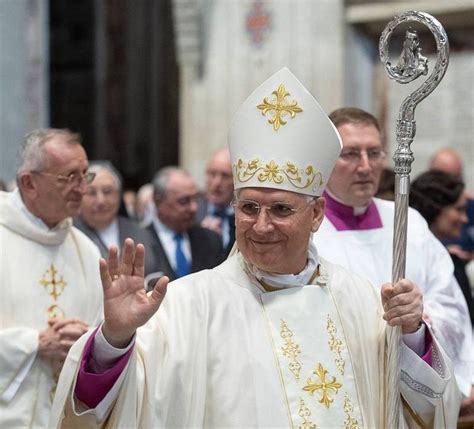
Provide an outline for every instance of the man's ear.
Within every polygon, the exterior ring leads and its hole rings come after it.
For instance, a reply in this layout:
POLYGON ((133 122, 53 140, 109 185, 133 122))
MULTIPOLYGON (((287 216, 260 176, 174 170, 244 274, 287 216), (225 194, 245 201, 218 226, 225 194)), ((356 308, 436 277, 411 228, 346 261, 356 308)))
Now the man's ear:
POLYGON ((28 196, 33 199, 37 194, 37 185, 35 181, 31 172, 23 172, 18 175, 17 180, 18 186, 22 194, 23 195, 28 196))
POLYGON ((324 218, 325 206, 326 200, 322 197, 318 197, 313 207, 313 216, 312 225, 311 229, 313 233, 317 232, 324 218))

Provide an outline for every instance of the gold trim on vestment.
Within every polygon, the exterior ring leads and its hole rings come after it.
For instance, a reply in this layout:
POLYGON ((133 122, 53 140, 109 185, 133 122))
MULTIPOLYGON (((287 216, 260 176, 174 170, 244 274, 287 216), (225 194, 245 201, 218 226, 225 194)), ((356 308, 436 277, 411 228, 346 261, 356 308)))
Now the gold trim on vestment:
POLYGON ((305 189, 311 187, 317 179, 317 186, 323 185, 322 173, 316 170, 315 166, 307 165, 304 169, 287 160, 286 165, 280 165, 273 160, 262 162, 257 158, 252 159, 247 162, 239 158, 236 163, 232 165, 234 178, 235 182, 244 183, 249 181, 256 175, 259 182, 263 183, 268 182, 272 182, 279 186, 286 180, 297 189, 305 189))
POLYGON ((341 352, 344 348, 343 342, 336 337, 337 333, 337 329, 333 322, 328 313, 327 318, 327 331, 330 336, 330 338, 328 342, 329 348, 336 356, 334 360, 335 364, 339 371, 341 375, 344 375, 345 365, 345 361, 342 357, 341 352))
POLYGON ((280 336, 285 342, 281 349, 284 356, 288 357, 289 362, 288 367, 298 381, 300 377, 301 364, 298 360, 298 356, 301 352, 299 345, 292 340, 293 332, 288 328, 287 323, 283 320, 281 320, 280 329, 280 336))
POLYGON ((408 412, 412 418, 421 429, 431 429, 433 428, 432 424, 429 424, 424 421, 411 407, 402 395, 400 395, 402 404, 403 406, 408 412))
POLYGON ((302 422, 299 426, 298 424, 298 429, 317 429, 317 425, 310 420, 311 412, 304 402, 303 398, 300 398, 300 403, 298 412, 299 416, 303 419, 303 424, 302 422))
POLYGON ((357 419, 355 419, 352 415, 354 408, 347 394, 345 394, 344 399, 344 404, 343 408, 345 413, 346 413, 346 418, 344 421, 344 429, 359 429, 359 425, 357 419))

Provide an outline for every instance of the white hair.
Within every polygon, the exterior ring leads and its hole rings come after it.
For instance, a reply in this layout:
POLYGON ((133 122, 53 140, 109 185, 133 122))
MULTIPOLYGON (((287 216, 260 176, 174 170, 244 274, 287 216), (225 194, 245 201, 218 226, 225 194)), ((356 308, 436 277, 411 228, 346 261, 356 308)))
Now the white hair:
POLYGON ((36 129, 26 135, 19 150, 17 158, 17 176, 23 172, 32 171, 41 171, 47 168, 48 158, 44 150, 44 144, 56 136, 64 136, 64 142, 68 144, 81 144, 81 140, 80 135, 72 132, 66 129, 61 129, 47 128, 45 129, 36 129))

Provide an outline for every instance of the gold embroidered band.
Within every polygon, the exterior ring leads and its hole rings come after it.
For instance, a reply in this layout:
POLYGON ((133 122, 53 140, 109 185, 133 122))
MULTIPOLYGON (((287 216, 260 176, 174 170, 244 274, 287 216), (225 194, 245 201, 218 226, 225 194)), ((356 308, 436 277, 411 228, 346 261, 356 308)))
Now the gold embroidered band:
POLYGON ((233 165, 234 180, 243 183, 247 182, 256 176, 259 182, 263 183, 268 182, 272 182, 276 184, 281 184, 286 180, 292 184, 296 189, 305 189, 316 184, 320 187, 323 182, 321 173, 316 171, 314 167, 310 165, 306 166, 304 170, 299 168, 294 164, 288 161, 285 166, 279 166, 273 159, 266 164, 260 163, 258 157, 245 163, 242 159, 238 159, 237 163, 233 165))

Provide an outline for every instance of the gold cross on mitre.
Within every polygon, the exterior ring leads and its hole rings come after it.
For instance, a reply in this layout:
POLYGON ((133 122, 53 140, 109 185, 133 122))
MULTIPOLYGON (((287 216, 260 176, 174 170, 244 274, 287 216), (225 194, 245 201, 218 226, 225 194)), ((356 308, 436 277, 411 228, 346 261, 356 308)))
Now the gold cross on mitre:
POLYGON ((67 284, 63 279, 63 277, 58 278, 55 276, 59 273, 52 263, 43 277, 39 282, 49 293, 55 301, 60 296, 67 284))
POLYGON ((268 96, 264 98, 263 103, 256 107, 262 111, 262 115, 267 117, 267 113, 271 114, 268 122, 273 125, 273 128, 276 132, 282 126, 287 123, 283 118, 289 113, 291 118, 295 117, 297 113, 303 112, 303 109, 298 106, 298 102, 294 100, 290 102, 285 98, 291 94, 286 91, 284 84, 280 84, 277 90, 271 92, 274 96, 272 100, 268 100, 268 96))
POLYGON ((316 391, 320 390, 322 391, 322 395, 319 402, 323 404, 328 408, 334 399, 329 397, 329 392, 334 390, 334 394, 338 392, 338 389, 342 387, 342 384, 338 383, 333 376, 331 381, 326 380, 326 375, 329 373, 326 369, 325 370, 320 362, 318 366, 312 373, 319 377, 319 383, 314 381, 310 378, 307 379, 307 384, 303 388, 303 390, 309 392, 312 396, 316 391))

